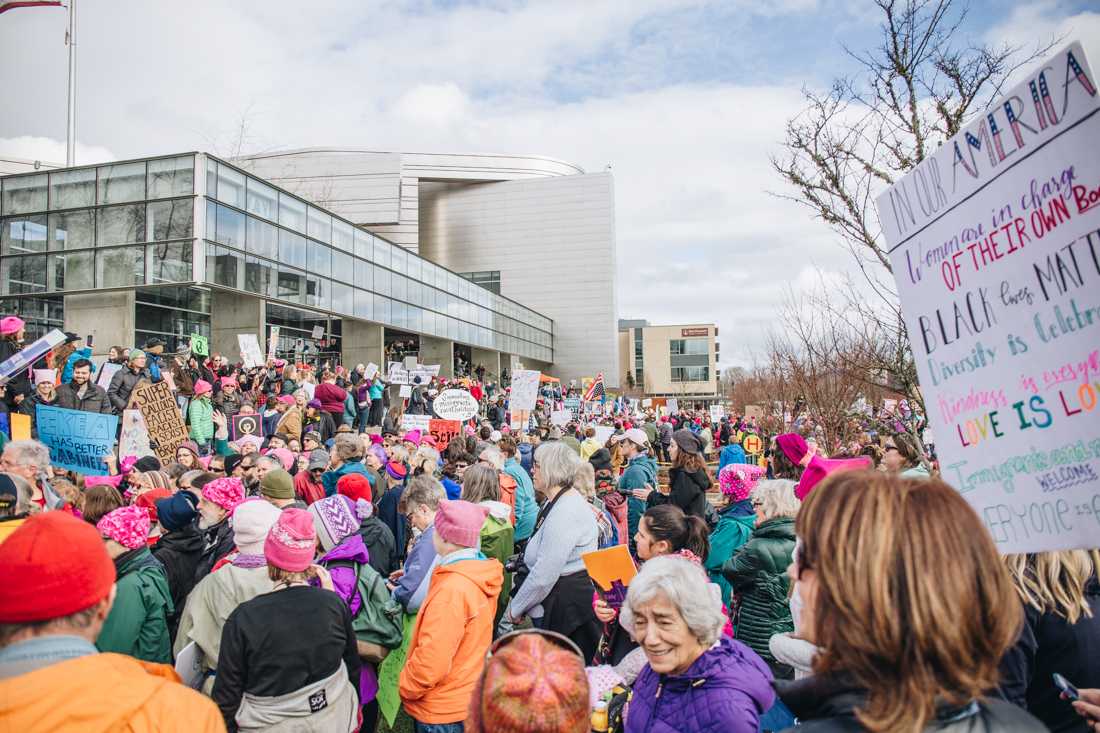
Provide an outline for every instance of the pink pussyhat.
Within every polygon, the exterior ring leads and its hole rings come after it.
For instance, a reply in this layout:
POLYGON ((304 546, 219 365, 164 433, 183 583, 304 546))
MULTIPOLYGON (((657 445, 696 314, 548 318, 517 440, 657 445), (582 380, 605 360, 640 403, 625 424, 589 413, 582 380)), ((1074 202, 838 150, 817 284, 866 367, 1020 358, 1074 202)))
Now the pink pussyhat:
POLYGON ((25 322, 16 316, 7 316, 0 320, 0 336, 14 335, 25 328, 25 322))
POLYGON ((442 500, 434 520, 435 531, 442 540, 464 547, 478 547, 481 529, 489 512, 489 508, 461 500, 442 500))
POLYGON ((264 554, 269 566, 292 572, 303 572, 313 563, 316 546, 316 532, 311 514, 305 510, 290 508, 282 511, 278 519, 268 532, 264 545, 264 554))

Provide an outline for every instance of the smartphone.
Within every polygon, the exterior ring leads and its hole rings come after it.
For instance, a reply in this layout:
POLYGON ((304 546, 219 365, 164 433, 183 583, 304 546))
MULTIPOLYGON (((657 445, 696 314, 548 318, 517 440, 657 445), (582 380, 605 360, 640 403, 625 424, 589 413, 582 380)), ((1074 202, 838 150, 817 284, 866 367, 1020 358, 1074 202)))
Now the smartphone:
POLYGON ((1053 673, 1052 677, 1054 685, 1071 701, 1075 701, 1079 700, 1079 694, 1077 688, 1059 673, 1053 673))
POLYGON ((89 349, 93 347, 94 338, 93 334, 89 333, 85 338, 86 345, 89 349))

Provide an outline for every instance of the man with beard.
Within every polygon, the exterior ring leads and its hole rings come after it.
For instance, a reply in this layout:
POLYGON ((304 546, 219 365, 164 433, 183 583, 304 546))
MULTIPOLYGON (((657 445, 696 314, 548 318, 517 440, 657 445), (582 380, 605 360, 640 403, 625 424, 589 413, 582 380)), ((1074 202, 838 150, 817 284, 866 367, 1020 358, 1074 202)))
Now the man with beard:
POLYGON ((203 538, 203 551, 195 571, 195 583, 199 582, 210 573, 217 561, 229 554, 234 546, 234 531, 229 519, 231 513, 245 498, 244 486, 241 480, 233 478, 221 478, 210 482, 203 487, 198 505, 198 526, 203 538))
POLYGON ((164 566, 173 603, 173 612, 168 619, 170 637, 174 640, 185 601, 195 584, 195 572, 204 548, 203 537, 195 521, 198 517, 196 495, 187 490, 182 490, 166 498, 155 501, 157 521, 162 530, 158 540, 152 548, 152 553, 164 566))
POLYGON ((61 384, 57 389, 57 406, 62 408, 106 414, 113 414, 113 409, 105 391, 102 387, 90 382, 90 378, 93 365, 88 359, 79 359, 73 363, 71 382, 61 384))

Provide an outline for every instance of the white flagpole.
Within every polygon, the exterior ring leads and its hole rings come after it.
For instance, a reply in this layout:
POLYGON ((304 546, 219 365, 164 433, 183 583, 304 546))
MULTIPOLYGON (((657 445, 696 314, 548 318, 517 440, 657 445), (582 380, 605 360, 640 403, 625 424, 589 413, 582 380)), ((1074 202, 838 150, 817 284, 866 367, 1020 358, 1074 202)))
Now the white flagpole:
POLYGON ((75 0, 69 0, 69 23, 66 39, 68 47, 68 77, 67 140, 66 165, 71 167, 75 165, 75 38, 75 0))

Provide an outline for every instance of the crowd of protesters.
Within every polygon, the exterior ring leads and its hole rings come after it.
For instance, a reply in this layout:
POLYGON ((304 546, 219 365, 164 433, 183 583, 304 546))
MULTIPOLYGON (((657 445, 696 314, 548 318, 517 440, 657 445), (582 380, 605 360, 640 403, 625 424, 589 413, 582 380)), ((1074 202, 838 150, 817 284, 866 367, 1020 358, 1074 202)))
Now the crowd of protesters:
MULTIPOLYGON (((467 363, 468 377, 413 385, 403 398, 378 370, 270 362, 256 369, 182 348, 166 356, 163 341, 112 350, 104 363, 72 333, 34 368, 8 376, 0 409, 35 416, 38 404, 120 415, 141 383, 169 382, 189 435, 171 457, 115 455, 104 477, 54 467, 47 447, 32 438, 6 442, 0 461, 0 730, 371 731, 409 724, 415 731, 584 731, 677 732, 785 730, 956 731, 1100 730, 1100 552, 1079 550, 1000 557, 983 523, 963 497, 939 479, 934 457, 910 430, 882 434, 828 455, 811 422, 785 421, 785 431, 766 435, 754 419, 642 406, 606 397, 555 423, 576 386, 544 385, 536 409, 514 420, 508 388, 467 363), (449 441, 403 424, 407 415, 431 415, 435 395, 447 387, 469 390, 480 409, 449 441), (586 555, 620 545, 639 568, 622 595, 599 591, 587 573, 586 555), (228 423, 241 413, 257 415, 263 435, 232 435, 228 423), (1055 672, 1080 688, 1072 701, 1051 681, 1055 672), (105 388, 96 377, 108 362, 118 366, 105 388), (745 454, 747 435, 759 437, 762 451, 745 454)), ((0 362, 21 349, 25 325, 13 315, 0 321, 0 362)))

